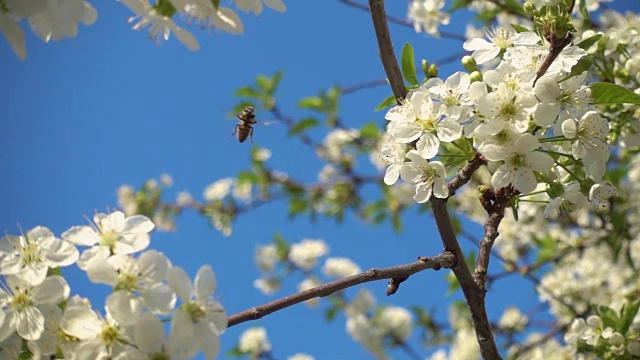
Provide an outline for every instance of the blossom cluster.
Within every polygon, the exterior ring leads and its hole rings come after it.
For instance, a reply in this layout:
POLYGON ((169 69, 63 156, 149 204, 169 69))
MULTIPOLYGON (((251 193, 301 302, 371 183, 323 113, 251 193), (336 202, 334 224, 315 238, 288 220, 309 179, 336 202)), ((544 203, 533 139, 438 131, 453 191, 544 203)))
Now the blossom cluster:
POLYGON ((547 216, 552 217, 561 209, 576 210, 590 201, 595 210, 604 210, 609 197, 615 193, 615 187, 602 179, 610 155, 607 140, 609 129, 607 121, 592 105, 589 87, 585 85, 587 73, 572 75, 571 70, 587 52, 578 46, 567 46, 540 79, 535 76, 548 52, 540 36, 532 32, 517 32, 503 27, 487 31, 489 41, 482 39, 470 39, 464 45, 465 50, 473 51, 472 58, 465 61, 472 67, 485 64, 501 54, 502 58, 497 66, 482 73, 478 70, 473 73, 457 72, 445 80, 432 78, 410 91, 403 103, 389 110, 385 117, 389 122, 386 129, 391 138, 380 153, 389 165, 385 175, 385 184, 394 184, 399 177, 415 186, 415 200, 420 203, 428 201, 431 196, 446 198, 449 194, 445 177, 452 170, 445 165, 453 155, 445 151, 447 145, 461 146, 461 142, 470 143, 488 162, 488 168, 492 174, 490 183, 495 189, 510 186, 523 195, 533 192, 541 182, 561 188, 555 193, 549 191, 547 216), (589 181, 593 184, 588 194, 583 194, 580 185, 589 181))
MULTIPOLYGON (((168 39, 172 33, 190 50, 199 50, 199 44, 195 37, 186 29, 177 25, 174 19, 175 15, 189 25, 197 25, 210 30, 215 29, 222 30, 232 34, 243 34, 244 27, 236 11, 228 7, 214 5, 214 1, 188 0, 150 1, 144 0, 118 0, 136 15, 128 20, 135 30, 147 29, 150 35, 158 44, 168 39)), ((78 32, 78 24, 91 25, 97 21, 97 10, 87 0, 69 0, 65 1, 49 0, 0 0, 0 30, 18 57, 24 61, 27 55, 24 30, 19 25, 25 19, 34 33, 45 42, 52 40, 58 41, 65 38, 74 38, 78 32)), ((278 12, 286 12, 286 5, 280 0, 233 0, 238 9, 258 15, 262 12, 264 5, 278 12)))
POLYGON ((220 303, 211 298, 216 287, 216 278, 210 266, 200 268, 193 283, 182 268, 172 265, 166 255, 154 250, 147 250, 154 225, 147 217, 140 215, 126 217, 122 212, 116 211, 109 214, 98 213, 94 217, 94 226, 74 226, 57 238, 49 229, 38 226, 19 236, 6 235, 0 242, 0 272, 4 283, 0 293, 0 339, 3 354, 13 358, 51 356, 82 360, 105 359, 192 358, 202 351, 208 359, 216 358, 220 348, 218 336, 225 332, 227 324, 226 312, 220 303), (92 282, 110 285, 114 291, 106 298, 104 314, 92 309, 88 300, 76 295, 70 296, 72 290, 58 268, 73 265, 85 271, 92 282), (171 322, 169 334, 165 336, 165 321, 171 322), (76 246, 86 247, 81 254, 76 246))

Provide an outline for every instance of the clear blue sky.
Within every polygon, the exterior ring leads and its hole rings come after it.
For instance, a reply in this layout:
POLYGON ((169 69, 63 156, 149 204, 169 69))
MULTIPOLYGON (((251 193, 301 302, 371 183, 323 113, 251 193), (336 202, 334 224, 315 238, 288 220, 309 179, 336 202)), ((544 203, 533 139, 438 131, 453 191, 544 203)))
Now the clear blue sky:
MULTIPOLYGON (((16 235, 19 223, 25 231, 39 224, 51 228, 58 236, 70 226, 87 224, 83 216, 117 207, 115 191, 123 182, 137 187, 146 180, 169 172, 176 183, 168 193, 171 200, 178 190, 190 190, 198 200, 207 184, 249 167, 249 146, 228 138, 235 123, 226 118, 227 111, 240 101, 231 95, 235 89, 251 82, 256 75, 285 71, 278 99, 284 112, 295 117, 306 114, 294 106, 301 97, 314 95, 334 84, 347 85, 384 78, 369 15, 334 1, 288 1, 285 15, 268 10, 258 17, 243 15, 245 35, 207 34, 198 28, 191 29, 200 41, 201 51, 190 52, 174 38, 157 48, 145 33, 132 31, 126 21, 132 14, 117 1, 92 1, 100 16, 92 27, 80 26, 78 38, 45 45, 27 30, 28 59, 23 63, 10 50, 5 40, 0 40, 0 96, 2 100, 0 110, 0 230, 16 235)), ((324 219, 313 225, 304 219, 287 220, 285 204, 273 203, 241 216, 234 224, 233 236, 225 237, 208 226, 207 220, 187 212, 179 219, 176 233, 153 233, 151 246, 166 253, 174 264, 184 267, 192 275, 205 263, 211 264, 219 277, 218 295, 230 315, 272 299, 262 296, 251 284, 259 274, 253 262, 254 246, 270 242, 274 232, 280 232, 288 241, 299 241, 302 237, 321 238, 330 243, 332 256, 348 256, 364 268, 392 266, 413 261, 418 255, 434 255, 442 250, 430 216, 406 216, 404 233, 396 236, 387 224, 373 229, 353 219, 340 226, 324 219)), ((248 326, 266 326, 277 360, 299 352, 306 352, 320 359, 350 359, 368 356, 345 332, 343 318, 326 325, 323 312, 300 305, 252 322, 233 327, 222 338, 224 352, 229 349, 248 326)), ((256 128, 254 142, 273 151, 269 165, 307 180, 315 179, 319 164, 310 149, 287 137, 284 125, 256 128)), ((397 296, 384 298, 384 281, 369 286, 382 302, 406 306, 416 304, 443 310, 458 296, 445 297, 444 272, 424 272, 404 284, 397 296)), ((355 127, 372 120, 382 124, 384 113, 372 113, 374 106, 391 92, 384 86, 344 97, 342 114, 346 124, 355 127)), ((412 29, 391 24, 391 32, 397 51, 405 41, 412 41, 418 56, 434 61, 461 49, 460 41, 434 39, 415 34, 412 29)), ((96 305, 110 291, 103 285, 92 286, 81 272, 66 270, 74 293, 89 296, 96 305)), ((522 300, 490 294, 488 298, 489 313, 498 318, 503 307, 522 300)), ((403 19, 406 13, 406 1, 388 2, 388 12, 403 19)), ((456 13, 446 30, 461 32, 468 18, 456 13)), ((300 278, 289 279, 280 295, 292 292, 300 278)), ((497 293, 514 285, 507 280, 491 290, 497 293)), ((440 70, 443 78, 458 69, 454 64, 440 70)), ((527 285, 522 288, 523 298, 535 298, 527 285)))

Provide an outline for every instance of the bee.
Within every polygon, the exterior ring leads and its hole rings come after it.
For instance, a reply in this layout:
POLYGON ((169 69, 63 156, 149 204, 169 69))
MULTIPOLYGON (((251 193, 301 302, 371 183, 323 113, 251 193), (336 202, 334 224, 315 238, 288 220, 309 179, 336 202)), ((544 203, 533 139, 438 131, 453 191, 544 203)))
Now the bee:
POLYGON ((255 110, 253 106, 246 106, 241 113, 238 113, 237 116, 239 123, 235 127, 230 137, 233 137, 237 132, 237 138, 240 143, 243 143, 248 137, 253 143, 252 137, 253 131, 253 127, 257 122, 255 118, 255 110))

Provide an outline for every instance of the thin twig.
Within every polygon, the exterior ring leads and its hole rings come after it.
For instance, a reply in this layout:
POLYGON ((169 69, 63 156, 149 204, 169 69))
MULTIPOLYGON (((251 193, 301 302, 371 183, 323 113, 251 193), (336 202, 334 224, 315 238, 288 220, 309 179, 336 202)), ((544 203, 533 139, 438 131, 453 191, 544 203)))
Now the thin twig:
MULTIPOLYGON (((388 22, 394 23, 400 25, 414 29, 413 23, 407 20, 406 20, 391 16, 387 16, 388 22)), ((439 31, 440 36, 444 38, 454 39, 452 40, 466 41, 466 37, 460 34, 442 31, 439 31)), ((338 0, 341 2, 349 6, 365 11, 369 12, 369 8, 365 5, 352 0, 338 0)))
POLYGON ((318 297, 324 297, 353 286, 382 279, 388 279, 408 277, 423 270, 430 269, 438 270, 441 268, 449 268, 457 262, 453 253, 445 252, 432 258, 424 257, 413 263, 381 269, 372 269, 362 273, 348 277, 329 283, 292 295, 247 310, 229 317, 228 322, 229 327, 251 320, 256 320, 272 313, 302 302, 318 297))
POLYGON ((360 90, 372 88, 383 85, 387 85, 387 80, 385 77, 384 79, 372 80, 373 81, 364 82, 353 85, 346 87, 341 87, 339 92, 343 95, 345 95, 356 92, 360 90))
POLYGON ((567 329, 567 325, 557 325, 551 329, 544 335, 536 340, 531 342, 524 345, 520 348, 516 350, 516 351, 509 359, 518 359, 522 355, 531 350, 537 348, 541 345, 555 336, 559 333, 567 329))

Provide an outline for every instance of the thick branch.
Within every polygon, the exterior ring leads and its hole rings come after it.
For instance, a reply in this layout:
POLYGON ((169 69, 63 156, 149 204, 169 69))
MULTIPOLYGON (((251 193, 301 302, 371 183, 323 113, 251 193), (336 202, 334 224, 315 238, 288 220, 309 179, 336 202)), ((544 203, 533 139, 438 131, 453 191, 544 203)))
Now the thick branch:
POLYGON ((480 153, 476 153, 475 158, 460 169, 458 171, 456 175, 448 184, 449 193, 449 197, 453 196, 458 189, 463 186, 468 182, 475 171, 482 165, 486 164, 486 160, 480 153))
MULTIPOLYGON (((446 199, 439 199, 435 197, 431 197, 430 201, 437 227, 446 251, 453 253, 457 262, 452 269, 463 291, 467 303, 469 307, 481 354, 484 359, 502 359, 495 343, 486 311, 484 300, 484 293, 476 284, 464 260, 464 255, 460 247, 453 229, 446 204, 446 199)), ((387 25, 383 0, 369 0, 370 8, 374 26, 380 50, 380 56, 394 94, 397 99, 403 99, 406 95, 406 90, 395 58, 387 25)), ((460 186, 469 179, 462 178, 466 172, 462 176, 458 175, 460 186)), ((480 158, 476 157, 478 162, 472 162, 470 167, 480 166, 480 158)), ((470 174, 475 169, 469 169, 470 174)), ((454 190, 458 185, 454 184, 454 190)))
POLYGON ((430 201, 437 227, 446 251, 452 252, 459 261, 452 269, 460 285, 467 303, 469 307, 478 343, 480 347, 481 353, 483 359, 501 359, 500 355, 494 340, 489 320, 486 311, 484 299, 485 292, 480 290, 476 284, 464 259, 464 254, 460 247, 453 229, 446 204, 446 200, 432 197, 430 201))
POLYGON ((486 292, 486 287, 487 273, 491 254, 491 250, 495 240, 499 236, 498 228, 500 223, 504 217, 506 207, 510 204, 511 196, 514 195, 510 189, 503 188, 496 192, 497 194, 490 194, 491 190, 486 192, 482 197, 491 197, 493 201, 487 199, 482 202, 488 210, 488 217, 484 226, 484 236, 479 246, 479 252, 475 270, 473 276, 476 283, 482 292, 486 292))
POLYGON ((395 55, 389 32, 383 0, 369 0, 370 10, 376 35, 379 48, 379 53, 385 72, 387 75, 392 91, 399 105, 406 96, 407 92, 395 55))
POLYGON ((456 263, 456 259, 452 253, 445 252, 432 258, 422 257, 417 261, 413 263, 381 269, 374 269, 329 283, 292 295, 247 310, 229 317, 228 322, 229 327, 251 320, 256 320, 272 313, 302 302, 318 297, 324 297, 353 286, 382 279, 402 279, 427 269, 439 270, 441 268, 450 268, 456 263))

